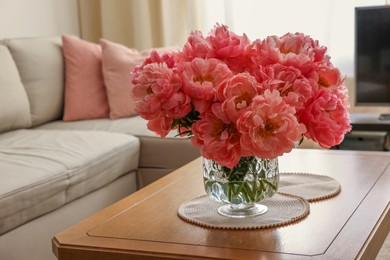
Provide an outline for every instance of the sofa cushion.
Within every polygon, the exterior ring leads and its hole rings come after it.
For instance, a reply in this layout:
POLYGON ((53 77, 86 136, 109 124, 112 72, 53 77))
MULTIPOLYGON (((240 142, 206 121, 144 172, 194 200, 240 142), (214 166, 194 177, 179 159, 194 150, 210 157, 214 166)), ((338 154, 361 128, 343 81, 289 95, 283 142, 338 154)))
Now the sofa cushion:
POLYGON ((194 159, 200 156, 199 148, 195 147, 188 138, 174 137, 177 133, 173 131, 169 133, 167 137, 162 138, 146 128, 146 121, 139 116, 135 116, 130 118, 122 118, 114 120, 106 119, 87 120, 70 122, 56 121, 40 126, 38 129, 86 130, 104 131, 129 134, 137 136, 140 140, 141 144, 140 155, 140 167, 143 168, 164 169, 173 170, 194 159))
POLYGON ((139 152, 139 139, 129 135, 91 131, 64 131, 30 130, 18 130, 5 133, 0 136, 0 235, 34 218, 44 214, 107 184, 126 173, 134 171, 138 168, 139 152))
POLYGON ((35 38, 23 38, 6 40, 8 46, 16 63, 22 81, 27 93, 30 104, 32 124, 34 126, 50 121, 58 119, 62 116, 63 104, 64 78, 64 69, 62 52, 61 47, 61 39, 58 37, 39 37, 35 38))
POLYGON ((105 85, 107 90, 107 94, 110 110, 110 118, 114 119, 124 117, 134 116, 136 113, 134 109, 134 98, 132 94, 131 71, 138 65, 142 64, 143 61, 148 55, 143 55, 135 49, 130 49, 122 45, 103 39, 101 39, 100 43, 102 47, 102 66, 105 85))
POLYGON ((68 121, 97 118, 104 118, 109 116, 109 109, 102 71, 102 53, 101 46, 97 44, 83 40, 73 36, 67 35, 62 35, 63 47, 63 51, 65 59, 65 99, 63 120, 68 121))
POLYGON ((22 83, 16 66, 12 58, 11 54, 6 46, 0 45, 0 116, 0 133, 3 132, 14 129, 30 127, 31 123, 30 110, 28 99, 22 83))

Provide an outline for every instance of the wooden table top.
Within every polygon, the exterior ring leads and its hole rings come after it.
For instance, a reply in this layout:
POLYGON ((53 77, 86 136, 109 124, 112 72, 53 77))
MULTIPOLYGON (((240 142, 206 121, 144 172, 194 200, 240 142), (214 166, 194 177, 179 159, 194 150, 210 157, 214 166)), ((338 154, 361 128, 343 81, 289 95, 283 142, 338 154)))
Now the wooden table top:
POLYGON ((296 149, 291 152, 279 157, 280 172, 291 172, 312 173, 331 176, 341 184, 342 192, 331 199, 310 203, 310 215, 293 224, 281 227, 256 230, 222 230, 205 228, 185 222, 177 216, 177 209, 182 203, 204 194, 203 182, 200 158, 192 162, 118 202, 76 225, 56 235, 53 239, 53 251, 59 259, 159 259, 303 259, 311 258, 322 259, 374 259, 390 229, 389 203, 390 199, 390 153, 353 151, 296 149))

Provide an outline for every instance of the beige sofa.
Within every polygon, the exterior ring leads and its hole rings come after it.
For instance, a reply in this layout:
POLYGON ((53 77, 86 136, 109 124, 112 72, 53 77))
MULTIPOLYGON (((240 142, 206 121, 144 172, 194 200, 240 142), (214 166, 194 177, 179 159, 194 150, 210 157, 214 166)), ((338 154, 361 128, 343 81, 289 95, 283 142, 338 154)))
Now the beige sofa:
POLYGON ((188 139, 168 137, 163 139, 147 130, 145 121, 138 116, 113 120, 107 119, 96 119, 68 122, 62 121, 65 79, 64 72, 64 62, 60 37, 38 37, 40 38, 6 39, 0 42, 0 260, 27 259, 54 259, 51 249, 51 239, 54 234, 83 219, 199 156, 199 152, 188 139))

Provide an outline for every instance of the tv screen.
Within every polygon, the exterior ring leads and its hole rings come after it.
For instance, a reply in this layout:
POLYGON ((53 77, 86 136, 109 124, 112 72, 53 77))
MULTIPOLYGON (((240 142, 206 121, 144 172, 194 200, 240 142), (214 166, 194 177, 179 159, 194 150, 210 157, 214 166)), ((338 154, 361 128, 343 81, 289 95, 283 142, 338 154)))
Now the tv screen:
POLYGON ((373 7, 355 7, 355 66, 356 88, 356 105, 383 105, 390 106, 390 6, 377 6, 373 7))

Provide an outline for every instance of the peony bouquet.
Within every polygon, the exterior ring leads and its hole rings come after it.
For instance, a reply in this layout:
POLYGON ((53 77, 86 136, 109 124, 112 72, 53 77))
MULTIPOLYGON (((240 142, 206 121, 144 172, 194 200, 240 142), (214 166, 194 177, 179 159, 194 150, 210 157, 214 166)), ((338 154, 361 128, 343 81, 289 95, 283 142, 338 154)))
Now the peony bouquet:
POLYGON ((266 159, 271 159, 291 151, 295 144, 305 138, 311 139, 326 149, 340 143, 351 128, 348 110, 348 90, 343 84, 344 78, 331 62, 326 48, 310 37, 301 33, 288 33, 282 36, 269 36, 262 40, 250 41, 246 35, 239 36, 229 30, 227 26, 217 24, 205 38, 200 31, 193 31, 181 51, 166 53, 151 52, 150 56, 132 72, 133 94, 137 99, 136 110, 144 119, 148 120, 148 128, 164 138, 174 128, 182 136, 190 136, 193 144, 200 148, 202 156, 228 168, 233 168, 239 162, 241 157, 254 156, 266 159))

